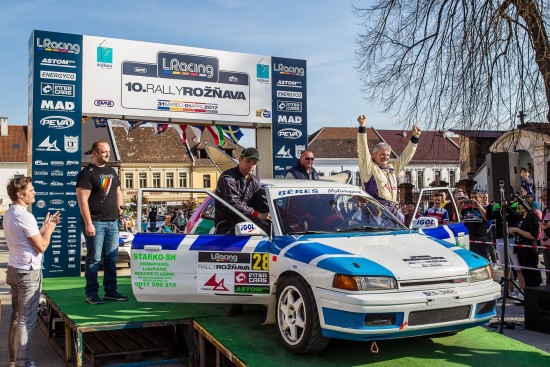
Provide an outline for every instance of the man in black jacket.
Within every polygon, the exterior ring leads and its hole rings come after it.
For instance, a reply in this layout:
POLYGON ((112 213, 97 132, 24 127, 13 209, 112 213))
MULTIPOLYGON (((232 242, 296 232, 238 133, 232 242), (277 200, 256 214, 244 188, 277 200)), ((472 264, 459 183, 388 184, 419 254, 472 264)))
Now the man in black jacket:
MULTIPOLYGON (((252 220, 270 221, 271 219, 268 209, 263 202, 260 187, 260 179, 252 174, 259 160, 259 153, 257 149, 253 148, 247 148, 242 153, 240 157, 238 166, 227 170, 223 172, 218 181, 215 193, 233 207, 252 220)), ((215 208, 215 220, 216 234, 235 234, 235 225, 243 220, 220 201, 216 201, 215 208)), ((240 304, 232 304, 227 314, 229 316, 234 316, 243 312, 243 306, 240 304)))
MULTIPOLYGON (((256 219, 265 221, 271 219, 268 209, 263 203, 260 188, 260 179, 252 174, 259 160, 259 151, 255 148, 247 148, 242 153, 240 157, 238 166, 227 170, 223 172, 218 181, 215 193, 240 212, 252 220, 256 219)), ((215 218, 216 234, 234 234, 236 224, 242 221, 242 219, 220 202, 216 202, 215 218)))
POLYGON ((317 171, 313 168, 314 156, 313 152, 309 150, 306 150, 301 153, 300 158, 295 166, 289 169, 286 174, 285 179, 297 179, 318 180, 319 178, 317 171))

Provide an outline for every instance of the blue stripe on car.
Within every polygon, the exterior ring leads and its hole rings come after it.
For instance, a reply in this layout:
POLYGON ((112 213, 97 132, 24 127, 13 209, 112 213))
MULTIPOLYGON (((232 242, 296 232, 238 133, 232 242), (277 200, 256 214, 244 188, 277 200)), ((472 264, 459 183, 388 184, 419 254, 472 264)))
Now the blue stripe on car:
POLYGON ((435 228, 423 228, 422 231, 425 235, 439 239, 446 239, 450 238, 450 236, 448 232, 442 227, 444 226, 439 226, 435 228))
POLYGON ((385 276, 394 277, 393 273, 389 270, 376 262, 360 257, 341 257, 335 256, 321 260, 317 265, 317 267, 339 274, 352 275, 385 276))
POLYGON ((306 243, 301 243, 291 248, 286 252, 284 256, 291 259, 304 263, 309 263, 313 259, 323 255, 349 254, 350 253, 333 247, 318 243, 314 242, 304 242, 306 243))
POLYGON ((137 233, 134 238, 132 242, 132 249, 144 249, 144 245, 154 245, 161 246, 162 250, 176 250, 181 242, 187 236, 184 234, 163 234, 161 235, 157 234, 137 233))
POLYGON ((455 251, 455 253, 461 257, 466 263, 468 266, 469 270, 481 267, 486 266, 489 264, 488 260, 484 258, 484 257, 469 250, 464 249, 460 248, 455 251))
POLYGON ((241 237, 237 236, 204 235, 203 235, 200 235, 196 240, 190 247, 190 251, 228 251, 241 252, 243 248, 250 239, 252 237, 245 236, 241 237))

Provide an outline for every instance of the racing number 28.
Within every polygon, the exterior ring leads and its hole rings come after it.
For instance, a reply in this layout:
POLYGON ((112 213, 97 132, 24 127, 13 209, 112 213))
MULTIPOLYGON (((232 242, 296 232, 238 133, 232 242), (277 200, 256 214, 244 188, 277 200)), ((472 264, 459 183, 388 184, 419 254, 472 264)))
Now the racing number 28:
POLYGON ((252 270, 259 270, 268 271, 269 269, 269 253, 253 253, 252 256, 253 261, 252 270))

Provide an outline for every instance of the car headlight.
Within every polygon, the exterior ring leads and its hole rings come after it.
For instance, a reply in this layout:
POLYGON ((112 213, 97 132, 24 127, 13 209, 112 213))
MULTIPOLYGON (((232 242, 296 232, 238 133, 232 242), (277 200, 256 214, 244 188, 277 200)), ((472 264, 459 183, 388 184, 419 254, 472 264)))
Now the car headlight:
POLYGON ((469 282, 472 283, 488 280, 493 278, 492 270, 490 266, 489 265, 484 267, 473 269, 469 271, 469 282))
POLYGON ((333 281, 333 287, 346 290, 357 291, 364 291, 387 290, 397 289, 397 282, 393 277, 377 276, 355 276, 339 274, 336 274, 333 281))

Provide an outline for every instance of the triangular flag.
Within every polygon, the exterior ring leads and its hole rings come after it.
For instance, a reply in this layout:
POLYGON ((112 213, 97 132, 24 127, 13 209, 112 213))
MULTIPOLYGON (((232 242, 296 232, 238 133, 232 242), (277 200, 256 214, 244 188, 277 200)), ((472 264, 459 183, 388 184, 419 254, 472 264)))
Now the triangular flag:
POLYGON ((164 123, 160 124, 156 124, 156 127, 154 135, 159 135, 165 132, 168 128, 168 125, 170 124, 164 123))
POLYGON ((223 131, 221 127, 219 126, 213 126, 207 125, 206 127, 211 133, 214 138, 216 145, 221 146, 225 144, 223 131))
POLYGON ((242 137, 244 135, 238 126, 223 126, 222 129, 225 134, 233 143, 237 144, 238 142, 242 137))
POLYGON ((103 128, 107 127, 107 119, 105 118, 99 118, 93 117, 92 119, 96 128, 103 128))
POLYGON ((128 121, 129 125, 129 132, 130 132, 135 129, 147 122, 148 121, 142 120, 130 120, 128 121))

